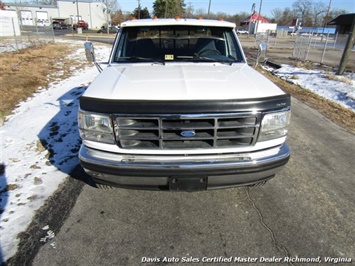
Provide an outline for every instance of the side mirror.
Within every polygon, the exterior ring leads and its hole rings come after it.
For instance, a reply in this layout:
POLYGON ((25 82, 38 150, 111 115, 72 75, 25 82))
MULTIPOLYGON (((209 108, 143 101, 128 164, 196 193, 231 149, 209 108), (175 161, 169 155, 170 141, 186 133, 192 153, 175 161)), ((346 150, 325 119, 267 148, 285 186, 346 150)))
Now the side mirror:
POLYGON ((258 66, 259 62, 265 62, 267 60, 266 55, 267 47, 267 43, 263 42, 262 42, 259 44, 257 58, 255 68, 258 66))
POLYGON ((267 43, 260 43, 259 48, 258 54, 259 60, 259 62, 264 62, 266 59, 267 43))
POLYGON ((89 62, 94 63, 100 73, 103 69, 101 67, 96 61, 95 57, 94 48, 93 44, 90 42, 85 42, 84 45, 86 58, 88 61, 89 62))
POLYGON ((86 42, 84 43, 86 59, 89 61, 87 62, 94 62, 95 64, 95 58, 94 47, 92 43, 90 42, 86 42))

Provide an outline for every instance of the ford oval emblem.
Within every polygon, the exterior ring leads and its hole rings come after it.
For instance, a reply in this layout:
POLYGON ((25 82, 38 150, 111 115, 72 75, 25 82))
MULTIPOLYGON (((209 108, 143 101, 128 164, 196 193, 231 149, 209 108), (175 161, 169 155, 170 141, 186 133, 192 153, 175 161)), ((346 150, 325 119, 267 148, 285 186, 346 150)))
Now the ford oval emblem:
POLYGON ((196 135, 195 131, 182 131, 180 134, 181 136, 186 137, 194 137, 196 135))

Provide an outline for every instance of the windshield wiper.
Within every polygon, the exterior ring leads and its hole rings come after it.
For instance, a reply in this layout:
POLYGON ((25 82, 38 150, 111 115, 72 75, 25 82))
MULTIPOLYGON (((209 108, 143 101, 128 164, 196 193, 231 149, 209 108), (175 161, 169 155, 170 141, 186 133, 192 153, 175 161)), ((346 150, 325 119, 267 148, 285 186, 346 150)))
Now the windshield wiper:
POLYGON ((210 62, 218 62, 224 64, 232 65, 234 63, 239 62, 235 59, 229 58, 227 59, 219 58, 204 56, 197 56, 191 59, 191 61, 197 62, 201 61, 210 62))
POLYGON ((137 56, 132 56, 130 57, 121 57, 118 59, 124 59, 128 61, 137 61, 152 62, 152 63, 165 65, 165 62, 162 60, 160 60, 156 58, 139 57, 137 56))

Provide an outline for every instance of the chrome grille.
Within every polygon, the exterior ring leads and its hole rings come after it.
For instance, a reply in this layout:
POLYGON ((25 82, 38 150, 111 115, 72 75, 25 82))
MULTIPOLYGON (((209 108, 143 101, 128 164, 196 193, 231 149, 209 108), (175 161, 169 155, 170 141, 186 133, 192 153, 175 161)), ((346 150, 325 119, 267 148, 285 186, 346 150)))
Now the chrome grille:
POLYGON ((244 113, 240 114, 231 114, 227 115, 223 114, 215 115, 161 115, 145 117, 139 116, 117 116, 115 119, 115 126, 117 142, 120 147, 126 149, 153 149, 174 150, 181 149, 207 149, 228 148, 249 146, 255 144, 259 129, 260 121, 260 113, 244 113))

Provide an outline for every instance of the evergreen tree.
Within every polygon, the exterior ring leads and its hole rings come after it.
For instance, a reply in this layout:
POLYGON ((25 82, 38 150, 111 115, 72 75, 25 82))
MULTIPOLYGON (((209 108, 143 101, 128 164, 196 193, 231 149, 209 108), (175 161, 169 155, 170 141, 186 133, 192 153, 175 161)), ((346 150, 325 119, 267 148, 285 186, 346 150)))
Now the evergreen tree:
POLYGON ((138 19, 151 18, 149 11, 146 6, 144 9, 136 8, 133 12, 132 14, 131 12, 131 16, 136 18, 138 19))
POLYGON ((181 16, 181 17, 185 15, 185 9, 186 3, 185 5, 184 0, 156 0, 153 4, 153 11, 155 16, 162 18, 173 18, 177 16, 181 16))

